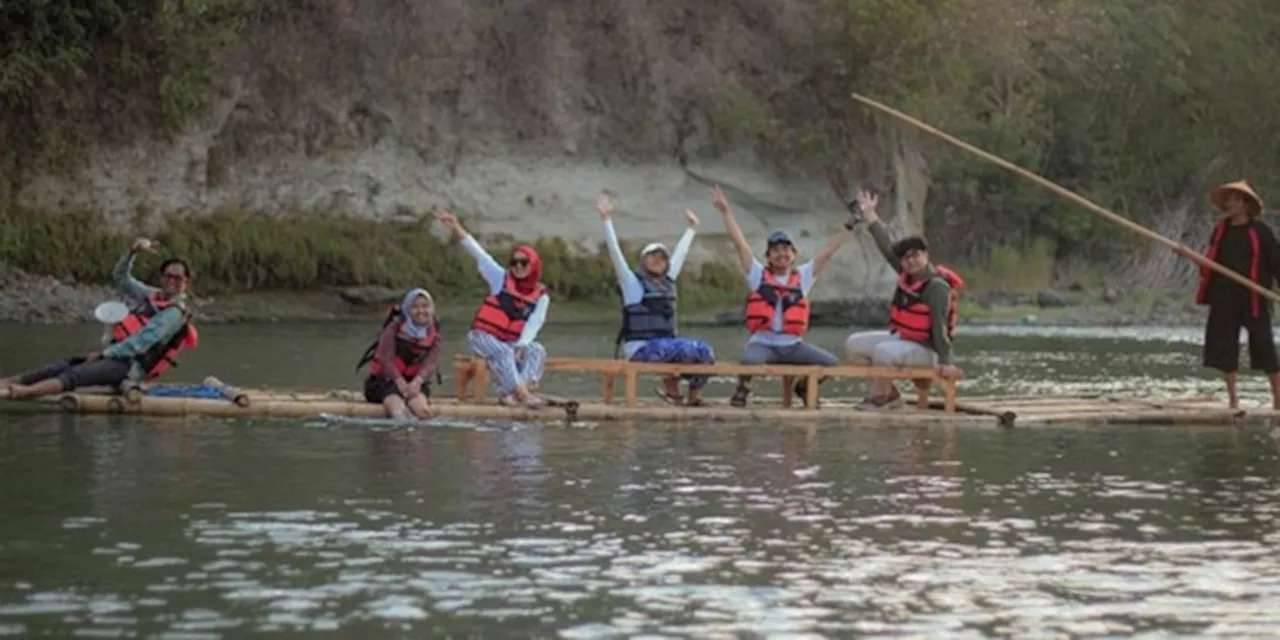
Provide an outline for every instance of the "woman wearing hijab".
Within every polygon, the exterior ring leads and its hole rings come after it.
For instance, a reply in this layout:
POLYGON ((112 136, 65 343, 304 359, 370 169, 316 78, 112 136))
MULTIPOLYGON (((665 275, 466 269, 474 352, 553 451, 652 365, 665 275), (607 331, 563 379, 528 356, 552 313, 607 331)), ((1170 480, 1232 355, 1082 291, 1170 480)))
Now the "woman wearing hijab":
MULTIPOLYGON (((688 227, 671 254, 661 243, 648 244, 640 253, 640 269, 632 270, 622 252, 613 223, 613 198, 602 194, 597 201, 597 209, 605 223, 607 245, 616 271, 623 308, 623 325, 618 335, 617 343, 630 361, 665 363, 715 364, 714 352, 707 342, 692 338, 677 336, 676 297, 676 282, 693 241, 698 220, 692 211, 685 212, 688 227)), ((659 390, 660 397, 672 405, 702 406, 701 390, 710 378, 705 375, 688 375, 688 396, 680 394, 679 378, 673 375, 663 377, 664 388, 659 390)))
POLYGON ((390 312, 376 341, 363 356, 357 368, 368 362, 371 366, 364 387, 366 401, 383 404, 389 418, 400 419, 427 419, 436 415, 429 405, 430 379, 435 375, 440 351, 440 336, 434 312, 434 302, 429 292, 421 288, 414 288, 406 294, 399 307, 390 312))
POLYGON ((541 281, 542 264, 534 248, 528 245, 517 245, 510 254, 509 267, 505 269, 465 230, 455 215, 449 212, 442 212, 436 217, 475 259, 479 272, 489 286, 489 293, 478 310, 467 337, 471 351, 485 360, 501 404, 508 406, 522 405, 532 408, 545 406, 545 400, 533 393, 542 375, 545 361, 545 349, 535 341, 545 320, 550 301, 546 287, 541 281))
MULTIPOLYGON (((1195 301, 1209 307, 1204 337, 1203 364, 1223 373, 1230 408, 1238 409, 1237 374, 1240 356, 1239 337, 1241 328, 1247 329, 1251 368, 1264 373, 1268 377, 1273 398, 1273 408, 1280 409, 1280 360, 1274 343, 1271 320, 1271 305, 1258 294, 1211 270, 1202 268, 1195 301)), ((1210 194, 1210 201, 1223 215, 1212 231, 1206 257, 1268 289, 1280 278, 1280 247, 1270 227, 1260 220, 1263 209, 1263 200, 1246 180, 1216 186, 1210 194)))

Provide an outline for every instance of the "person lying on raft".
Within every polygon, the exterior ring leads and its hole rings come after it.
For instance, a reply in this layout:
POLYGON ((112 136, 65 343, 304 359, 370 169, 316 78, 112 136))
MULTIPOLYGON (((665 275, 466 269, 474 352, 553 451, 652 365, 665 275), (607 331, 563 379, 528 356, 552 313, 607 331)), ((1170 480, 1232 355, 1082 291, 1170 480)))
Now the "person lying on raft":
MULTIPOLYGON (((964 283, 955 271, 931 263, 925 238, 912 235, 893 244, 888 227, 879 220, 876 210, 878 196, 862 190, 857 197, 857 205, 863 219, 869 223, 868 230, 888 263, 899 275, 890 308, 890 329, 853 333, 845 341, 846 360, 851 364, 884 367, 937 367, 938 375, 946 379, 956 379, 963 373, 953 362, 952 340, 957 320, 957 297, 964 283)), ((893 409, 903 404, 901 394, 892 380, 874 379, 868 381, 869 396, 858 408, 865 410, 893 409)))
MULTIPOLYGON (((1280 360, 1274 343, 1270 303, 1258 294, 1210 269, 1201 268, 1195 302, 1209 307, 1204 336, 1203 365, 1222 372, 1227 392, 1229 409, 1238 409, 1237 373, 1240 359, 1239 336, 1241 328, 1247 329, 1250 365, 1253 370, 1263 372, 1269 380, 1274 409, 1280 410, 1280 360)), ((1260 219, 1263 209, 1262 199, 1246 180, 1217 186, 1210 194, 1210 202, 1224 215, 1213 227, 1206 257, 1268 289, 1280 278, 1280 247, 1271 228, 1260 219)))
POLYGON ((467 335, 469 349, 486 362, 501 404, 508 406, 524 405, 533 408, 545 407, 546 401, 534 393, 542 375, 546 356, 544 348, 534 340, 545 321, 550 302, 547 288, 540 280, 542 264, 534 248, 529 245, 517 245, 510 255, 509 268, 505 269, 467 232, 454 214, 442 211, 437 218, 475 259, 478 270, 491 290, 480 306, 467 335))
POLYGON ((136 280, 131 274, 136 255, 142 251, 153 252, 153 242, 140 237, 119 260, 113 270, 113 277, 123 295, 138 301, 127 317, 112 328, 112 340, 102 351, 90 351, 86 355, 58 361, 7 379, 0 380, 0 398, 24 399, 52 395, 84 387, 107 386, 118 389, 123 383, 154 379, 176 364, 176 355, 185 348, 196 348, 198 335, 186 306, 187 291, 192 277, 190 266, 181 258, 169 257, 160 266, 160 288, 151 287, 136 280))
POLYGON ((433 299, 425 289, 415 288, 408 292, 398 308, 392 310, 382 328, 375 343, 366 352, 356 368, 369 363, 369 374, 364 383, 364 394, 368 402, 383 405, 389 418, 405 420, 411 418, 428 419, 437 414, 430 406, 430 381, 435 374, 441 349, 439 326, 435 317, 433 299))
MULTIPOLYGON (((622 302, 623 323, 616 341, 630 361, 660 363, 715 364, 714 352, 706 341, 685 337, 677 337, 676 282, 695 236, 698 219, 692 211, 685 212, 688 227, 671 253, 661 243, 650 243, 640 253, 641 270, 632 270, 621 250, 612 218, 614 209, 613 199, 607 195, 600 195, 596 206, 605 224, 607 245, 617 275, 622 302)), ((677 375, 663 377, 664 388, 658 392, 668 403, 702 406, 701 390, 710 378, 705 375, 688 375, 688 396, 682 396, 677 375)))
MULTIPOLYGON (((750 335, 740 359, 741 364, 758 365, 777 364, 835 366, 840 363, 834 354, 803 340, 809 328, 810 312, 809 293, 820 275, 825 271, 836 252, 851 238, 852 222, 846 222, 842 231, 832 235, 813 260, 796 266, 797 252, 791 239, 785 232, 776 231, 768 237, 765 254, 767 265, 762 264, 754 257, 743 233, 736 221, 726 196, 718 186, 712 189, 712 203, 723 217, 729 234, 736 248, 740 265, 750 291, 744 312, 744 324, 750 335)), ((751 376, 739 376, 739 383, 730 401, 734 407, 745 407, 750 391, 751 376)), ((795 393, 806 398, 806 380, 796 383, 795 393)))

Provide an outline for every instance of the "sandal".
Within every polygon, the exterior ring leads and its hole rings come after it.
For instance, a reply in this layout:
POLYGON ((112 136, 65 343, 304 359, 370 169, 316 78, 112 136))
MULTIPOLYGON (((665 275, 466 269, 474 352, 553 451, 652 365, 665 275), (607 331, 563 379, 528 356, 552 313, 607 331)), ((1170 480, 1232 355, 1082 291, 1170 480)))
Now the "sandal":
POLYGON ((741 408, 746 406, 748 397, 750 393, 750 389, 747 387, 739 385, 730 400, 730 406, 741 408))
POLYGON ((499 403, 501 406, 510 407, 517 407, 522 405, 522 404, 518 397, 514 394, 510 394, 499 399, 499 403))
POLYGON ((531 409, 539 409, 544 407, 548 404, 546 400, 536 395, 530 394, 523 402, 524 406, 531 409))
POLYGON ((665 389, 659 387, 654 389, 656 395, 666 403, 673 406, 683 406, 684 400, 682 396, 669 394, 665 389))

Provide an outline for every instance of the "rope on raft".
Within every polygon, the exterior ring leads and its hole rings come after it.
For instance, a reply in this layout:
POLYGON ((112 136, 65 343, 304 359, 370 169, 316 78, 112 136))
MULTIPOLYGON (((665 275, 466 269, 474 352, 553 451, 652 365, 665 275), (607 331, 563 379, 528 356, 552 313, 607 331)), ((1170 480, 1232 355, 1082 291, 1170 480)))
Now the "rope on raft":
POLYGON ((144 395, 158 397, 214 399, 226 399, 217 388, 201 384, 190 384, 186 385, 160 385, 151 387, 145 390, 144 395))

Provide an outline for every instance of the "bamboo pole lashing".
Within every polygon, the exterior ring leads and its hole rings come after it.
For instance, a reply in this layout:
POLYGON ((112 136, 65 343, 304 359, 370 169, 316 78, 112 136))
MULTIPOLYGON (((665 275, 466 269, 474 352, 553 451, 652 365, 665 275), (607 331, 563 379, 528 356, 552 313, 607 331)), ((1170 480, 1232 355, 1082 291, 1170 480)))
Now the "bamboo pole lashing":
POLYGON ((1273 301, 1280 302, 1280 294, 1259 285, 1248 278, 1204 257, 1190 247, 1165 237, 1101 206, 1074 192, 996 155, 978 148, 900 111, 854 92, 850 96, 867 106, 898 119, 1032 182, 1094 213, 1119 226, 1155 242, 1166 246, 1204 268, 1212 270, 1273 301))

